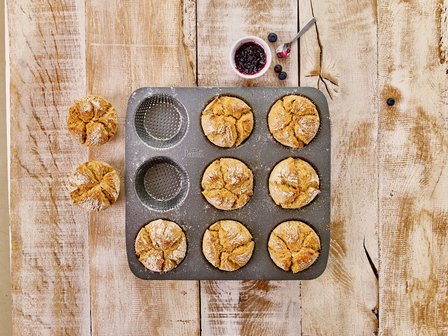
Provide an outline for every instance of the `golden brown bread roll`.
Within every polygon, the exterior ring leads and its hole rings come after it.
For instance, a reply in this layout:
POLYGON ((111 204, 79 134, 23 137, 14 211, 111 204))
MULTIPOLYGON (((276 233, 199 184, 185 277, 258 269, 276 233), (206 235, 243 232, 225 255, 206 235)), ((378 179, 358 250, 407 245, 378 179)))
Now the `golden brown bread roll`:
POLYGON ((203 189, 202 193, 209 203, 215 207, 222 210, 233 210, 243 207, 249 200, 253 193, 253 175, 250 169, 242 162, 236 159, 230 158, 221 158, 211 163, 204 172, 201 185, 203 189))
POLYGON ((303 96, 293 95, 288 95, 276 101, 269 111, 268 118, 268 125, 271 133, 277 141, 286 146, 294 148, 300 148, 309 143, 315 136, 319 128, 320 120, 317 109, 313 102, 303 96))
POLYGON ((246 227, 237 221, 229 220, 221 220, 211 225, 204 234, 202 247, 203 253, 207 260, 215 267, 225 271, 234 271, 246 265, 252 255, 254 247, 252 236, 246 227))
POLYGON ((116 171, 107 163, 99 161, 89 161, 78 166, 70 178, 69 185, 71 189, 70 195, 74 203, 75 204, 89 211, 98 211, 106 208, 115 203, 119 195, 120 189, 120 180, 116 171))
POLYGON ((167 272, 177 267, 185 257, 187 249, 186 237, 182 229, 176 223, 166 220, 158 219, 150 222, 142 228, 140 230, 136 238, 135 245, 135 252, 141 263, 148 269, 155 272, 167 272))
POLYGON ((320 240, 317 234, 312 228, 300 221, 287 221, 280 224, 271 232, 268 243, 268 250, 271 258, 277 266, 286 271, 292 270, 293 274, 299 272, 311 266, 319 256, 320 250, 320 240))
POLYGON ((254 122, 251 108, 242 100, 234 97, 226 96, 221 96, 216 98, 210 103, 206 107, 203 111, 201 117, 201 125, 204 133, 211 142, 217 146, 222 147, 235 147, 240 145, 252 132, 254 122))
POLYGON ((117 114, 114 107, 105 99, 99 96, 90 95, 76 101, 69 109, 69 113, 67 122, 69 131, 76 139, 79 142, 87 146, 94 146, 103 144, 107 142, 115 135, 117 128, 117 114))
POLYGON ((271 172, 269 178, 269 193, 275 203, 283 208, 288 208, 293 209, 300 208, 310 203, 317 195, 320 192, 319 187, 319 178, 313 167, 306 161, 296 158, 290 157, 278 163, 271 172))

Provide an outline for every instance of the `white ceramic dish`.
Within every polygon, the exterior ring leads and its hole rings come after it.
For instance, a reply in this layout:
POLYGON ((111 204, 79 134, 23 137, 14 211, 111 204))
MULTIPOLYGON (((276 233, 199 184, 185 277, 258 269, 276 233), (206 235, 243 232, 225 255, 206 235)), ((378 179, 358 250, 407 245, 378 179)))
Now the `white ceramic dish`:
POLYGON ((242 38, 241 38, 235 42, 230 51, 229 58, 230 64, 234 72, 239 76, 246 79, 252 79, 257 78, 261 76, 266 73, 269 68, 272 61, 272 55, 271 50, 267 43, 263 40, 258 37, 254 36, 247 36, 242 38), (237 68, 235 62, 235 54, 239 47, 248 42, 253 42, 257 44, 262 47, 266 55, 266 64, 261 70, 256 73, 252 74, 245 74, 240 72, 237 68))

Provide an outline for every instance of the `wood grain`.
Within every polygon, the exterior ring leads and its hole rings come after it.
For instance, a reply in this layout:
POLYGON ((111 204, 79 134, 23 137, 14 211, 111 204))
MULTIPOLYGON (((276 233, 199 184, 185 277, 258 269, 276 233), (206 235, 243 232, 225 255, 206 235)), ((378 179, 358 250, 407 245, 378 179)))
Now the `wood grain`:
MULTIPOLYGON (((119 128, 116 137, 109 143, 98 148, 92 148, 89 153, 90 159, 100 159, 110 163, 120 172, 124 174, 124 124, 128 98, 134 89, 144 86, 195 86, 195 1, 142 1, 104 2, 91 0, 86 2, 87 38, 87 88, 89 93, 103 95, 113 103, 119 116, 119 128)), ((190 281, 144 281, 137 278, 131 273, 127 261, 125 245, 125 208, 124 185, 122 185, 122 194, 115 205, 102 213, 94 214, 90 217, 90 254, 92 335, 195 335, 199 333, 199 298, 198 283, 190 281)))
POLYGON ((446 234, 448 227, 448 85, 447 79, 448 69, 447 49, 448 25, 447 19, 448 1, 421 1, 401 2, 387 0, 381 2, 379 10, 379 65, 380 131, 379 135, 380 151, 380 238, 381 262, 380 283, 380 335, 448 335, 448 251, 446 247, 446 234), (386 104, 387 98, 394 98, 396 103, 393 107, 386 104))
POLYGON ((66 129, 66 114, 69 106, 75 98, 85 93, 85 81, 84 6, 82 1, 62 1, 42 3, 24 0, 18 1, 12 0, 7 3, 9 29, 10 103, 11 153, 10 172, 11 176, 10 203, 11 246, 12 258, 13 332, 18 335, 38 335, 61 334, 90 335, 88 257, 88 240, 87 219, 85 213, 71 205, 66 182, 69 175, 76 165, 86 158, 86 151, 72 139, 66 129))
MULTIPOLYGON (((5 335, 12 335, 11 293, 10 265, 10 251, 9 220, 8 187, 9 181, 8 176, 7 141, 7 132, 8 122, 6 96, 6 73, 5 58, 7 51, 5 53, 5 26, 3 21, 1 21, 0 32, 0 121, 0 213, 0 217, 2 220, 0 223, 0 268, 2 271, 0 274, 0 310, 2 313, 0 316, 0 324, 5 335)), ((0 7, 0 16, 1 20, 5 19, 5 6, 0 7)))
MULTIPOLYGON (((281 63, 288 73, 288 79, 282 82, 277 79, 272 69, 258 81, 243 80, 233 73, 228 62, 228 54, 232 45, 238 38, 248 35, 255 35, 265 39, 269 32, 276 32, 281 40, 290 38, 297 28, 297 6, 295 2, 281 0, 271 1, 245 1, 239 0, 225 1, 207 1, 199 0, 198 5, 198 85, 203 86, 251 86, 255 85, 268 86, 286 85, 293 86, 298 85, 298 62, 297 45, 293 49, 291 57, 281 63)), ((289 335, 300 334, 300 282, 264 281, 201 281, 201 320, 202 334, 226 336, 241 335, 289 335)))
POLYGON ((303 25, 312 16, 316 16, 316 26, 301 38, 300 80, 302 86, 313 86, 323 91, 328 99, 331 119, 332 145, 332 212, 330 254, 328 266, 323 275, 317 280, 302 282, 302 335, 371 335, 376 333, 378 325, 377 316, 378 282, 375 275, 378 264, 378 252, 377 227, 378 223, 377 202, 378 185, 377 150, 378 114, 376 101, 377 73, 376 3, 370 1, 342 2, 314 1, 299 1, 300 20, 303 25))

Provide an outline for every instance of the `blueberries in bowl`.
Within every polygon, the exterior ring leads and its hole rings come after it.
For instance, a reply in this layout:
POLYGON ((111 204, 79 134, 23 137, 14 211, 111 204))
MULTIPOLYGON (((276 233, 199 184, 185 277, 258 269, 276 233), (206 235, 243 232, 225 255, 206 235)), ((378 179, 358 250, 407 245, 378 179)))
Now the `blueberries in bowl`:
POLYGON ((265 67, 266 63, 266 54, 263 48, 258 44, 254 42, 246 42, 239 47, 236 51, 234 59, 237 70, 241 73, 247 75, 252 75, 257 73, 261 71, 265 67))

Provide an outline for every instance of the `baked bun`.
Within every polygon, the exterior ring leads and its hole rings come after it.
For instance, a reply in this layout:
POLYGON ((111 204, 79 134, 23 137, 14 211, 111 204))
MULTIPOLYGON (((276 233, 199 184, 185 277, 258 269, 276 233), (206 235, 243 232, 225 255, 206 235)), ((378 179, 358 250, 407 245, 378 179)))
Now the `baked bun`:
POLYGON ((149 270, 155 272, 167 272, 177 267, 185 257, 187 249, 186 237, 179 225, 171 221, 159 219, 149 222, 149 223, 140 229, 135 241, 135 252, 141 263, 149 270))
POLYGON ((317 195, 320 192, 319 187, 319 178, 313 167, 306 161, 296 158, 290 157, 278 163, 271 172, 269 178, 269 193, 275 203, 283 208, 294 209, 300 208, 310 203, 317 195))
POLYGON ((271 232, 268 243, 268 250, 271 258, 276 265, 285 271, 291 271, 295 273, 302 271, 312 265, 318 257, 320 252, 320 239, 314 230, 303 222, 297 221, 287 221, 280 224, 271 232))
POLYGON ((276 101, 269 111, 268 118, 268 124, 270 132, 277 141, 286 146, 294 148, 300 148, 308 144, 315 137, 320 125, 320 118, 315 104, 307 98, 297 95, 288 95, 276 101))
POLYGON ((90 95, 76 101, 69 109, 69 114, 67 122, 69 131, 77 141, 86 146, 94 146, 101 145, 107 142, 115 135, 117 128, 117 114, 115 109, 105 98, 98 96, 90 95))
POLYGON ((107 163, 99 161, 88 161, 78 166, 70 178, 69 184, 71 191, 70 196, 74 203, 86 210, 91 211, 97 211, 105 209, 117 201, 120 190, 120 180, 116 171, 107 163))
POLYGON ((242 162, 236 159, 230 158, 221 158, 211 163, 206 169, 203 175, 201 184, 203 189, 202 193, 208 202, 216 208, 223 210, 233 210, 243 207, 249 200, 253 194, 253 175, 250 169, 242 162))
POLYGON ((229 96, 221 96, 216 98, 206 106, 201 115, 201 123, 202 129, 205 135, 211 142, 217 146, 226 148, 239 146, 251 133, 253 129, 254 120, 251 107, 242 100, 238 98, 229 96))
POLYGON ((204 233, 202 247, 203 253, 206 259, 215 267, 224 271, 234 271, 246 265, 252 255, 254 247, 252 236, 247 228, 239 222, 232 220, 221 220, 211 225, 204 233))

